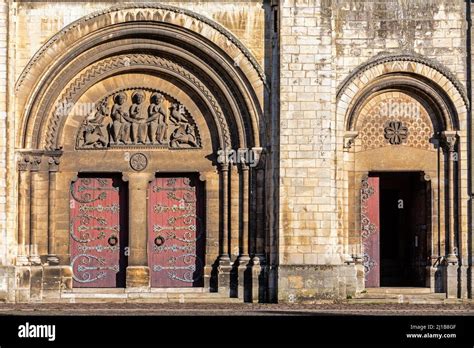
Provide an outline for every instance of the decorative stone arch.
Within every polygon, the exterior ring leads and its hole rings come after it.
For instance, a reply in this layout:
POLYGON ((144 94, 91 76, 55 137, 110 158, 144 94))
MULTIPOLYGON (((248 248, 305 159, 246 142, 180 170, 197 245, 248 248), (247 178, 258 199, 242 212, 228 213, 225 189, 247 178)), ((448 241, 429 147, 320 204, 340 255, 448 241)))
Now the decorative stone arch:
POLYGON ((215 88, 225 95, 234 113, 221 116, 228 118, 227 122, 239 130, 241 134, 234 139, 233 148, 242 148, 247 141, 250 147, 254 146, 259 147, 259 125, 261 120, 265 77, 262 69, 251 53, 235 36, 222 26, 198 14, 172 6, 153 4, 119 6, 97 12, 74 22, 55 35, 38 51, 25 68, 16 83, 17 97, 17 110, 21 117, 20 125, 17 135, 18 147, 33 148, 43 145, 52 146, 52 144, 38 144, 38 138, 44 138, 46 132, 51 130, 50 126, 44 124, 45 114, 59 90, 85 67, 97 62, 108 56, 115 56, 120 52, 141 52, 145 50, 154 54, 171 57, 190 69, 203 73, 212 80, 215 88), (54 91, 50 90, 49 86, 54 86, 54 91), (40 121, 36 115, 41 115, 40 121))
MULTIPOLYGON (((262 216, 264 203, 255 187, 264 185, 263 167, 245 161, 247 153, 252 153, 258 162, 263 144, 263 106, 266 90, 265 74, 250 51, 228 30, 203 16, 172 6, 149 4, 119 6, 97 12, 73 22, 53 37, 35 54, 18 79, 16 86, 16 113, 20 115, 16 135, 16 145, 19 155, 18 239, 20 246, 17 265, 39 264, 40 259, 47 259, 50 267, 58 264, 67 271, 70 260, 69 247, 69 186, 83 173, 119 173, 129 188, 130 210, 147 212, 146 199, 143 195, 156 173, 196 173, 205 186, 206 255, 204 275, 206 288, 243 297, 244 288, 248 296, 252 295, 251 284, 244 280, 244 273, 255 264, 258 269, 264 250, 258 250, 256 230, 264 231, 262 216), (170 124, 172 111, 180 110, 184 129, 169 130, 162 143, 148 135, 148 128, 127 130, 133 139, 113 140, 114 109, 118 103, 115 98, 120 94, 125 95, 127 111, 132 109, 134 95, 140 94, 151 107, 153 95, 160 95, 167 110, 166 121, 170 124), (243 155, 239 163, 228 162, 228 149, 243 155), (238 277, 231 290, 231 273, 238 277), (93 105, 85 113, 83 105, 93 105), (236 203, 238 208, 230 210, 231 205, 236 203)), ((129 284, 147 285, 146 215, 139 213, 135 219, 130 211, 131 251, 127 280, 129 284)), ((258 271, 252 273, 258 280, 258 271)))
MULTIPOLYGON (((398 55, 380 55, 358 68, 339 85, 336 104, 337 134, 341 140, 337 155, 338 161, 337 170, 342 180, 338 183, 339 203, 345 213, 340 229, 340 236, 346 246, 346 257, 349 262, 356 262, 356 267, 360 267, 363 275, 361 227, 361 191, 364 178, 371 172, 396 171, 417 171, 425 173, 425 179, 430 180, 433 191, 431 224, 433 228, 429 237, 431 262, 427 270, 427 284, 432 290, 447 292, 449 297, 456 297, 458 284, 450 277, 466 256, 466 241, 467 229, 466 212, 458 213, 468 200, 466 183, 458 179, 461 168, 467 168, 466 135, 466 120, 468 101, 465 89, 450 71, 438 63, 418 55, 398 55), (370 113, 380 115, 378 107, 386 98, 399 98, 419 104, 425 119, 423 136, 413 130, 414 125, 407 124, 406 130, 412 128, 411 140, 407 139, 402 146, 391 145, 383 136, 384 127, 370 113), (435 284, 435 275, 440 264, 446 265, 443 284, 435 284), (454 152, 459 156, 456 162, 450 161, 454 152), (423 137, 421 146, 412 139, 423 137), (371 126, 363 129, 365 123, 371 126), (442 190, 437 190, 438 184, 442 190)), ((364 289, 364 279, 358 278, 359 290, 364 289)))

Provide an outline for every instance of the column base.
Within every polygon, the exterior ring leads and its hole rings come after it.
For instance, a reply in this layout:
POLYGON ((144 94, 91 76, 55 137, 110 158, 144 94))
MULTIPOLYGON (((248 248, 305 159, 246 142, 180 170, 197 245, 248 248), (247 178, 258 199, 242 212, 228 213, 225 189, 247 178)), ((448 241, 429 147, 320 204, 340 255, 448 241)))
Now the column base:
POLYGON ((41 265, 41 259, 39 255, 33 255, 29 257, 30 264, 34 266, 37 266, 41 265))
POLYGON ((47 263, 51 266, 55 266, 59 265, 59 260, 58 256, 53 254, 49 254, 48 256, 47 254, 47 263))
POLYGON ((230 295, 230 280, 232 268, 230 258, 227 256, 221 256, 219 260, 218 271, 217 269, 218 277, 218 292, 224 294, 230 295))
POLYGON ((449 263, 446 266, 445 288, 446 292, 447 298, 458 298, 458 268, 457 264, 449 263))
POLYGON ((141 292, 149 292, 151 287, 150 282, 150 268, 147 266, 128 266, 126 270, 126 291, 141 292))
POLYGON ((15 262, 17 266, 26 266, 30 265, 30 260, 29 262, 28 256, 24 255, 17 255, 16 260, 16 262, 15 262))
POLYGON ((14 293, 15 285, 15 279, 16 281, 15 272, 15 266, 0 266, 0 302, 15 302, 15 291, 14 293))
POLYGON ((251 299, 253 303, 264 303, 266 300, 266 273, 265 260, 263 256, 255 256, 252 260, 252 267, 251 265, 252 270, 251 274, 252 278, 251 299))
POLYGON ((238 262, 237 273, 238 277, 237 282, 237 294, 238 298, 246 301, 247 302, 251 301, 248 295, 250 294, 248 285, 249 281, 248 280, 248 272, 250 264, 250 258, 247 254, 239 257, 238 262))

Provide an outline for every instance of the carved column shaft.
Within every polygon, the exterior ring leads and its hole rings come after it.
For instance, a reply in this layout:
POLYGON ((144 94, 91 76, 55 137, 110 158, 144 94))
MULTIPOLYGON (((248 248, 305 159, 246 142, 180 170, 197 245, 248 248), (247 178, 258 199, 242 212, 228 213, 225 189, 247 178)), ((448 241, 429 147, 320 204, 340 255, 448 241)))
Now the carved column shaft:
POLYGON ((49 173, 44 171, 33 171, 31 174, 31 240, 30 242, 33 248, 32 253, 36 262, 39 262, 38 257, 40 255, 46 255, 48 252, 48 247, 47 243, 48 239, 48 219, 49 211, 48 197, 49 187, 49 173))
POLYGON ((456 148, 457 138, 455 132, 444 132, 444 140, 446 151, 448 157, 447 164, 448 168, 447 169, 448 179, 447 177, 448 187, 448 203, 449 209, 448 236, 448 254, 447 261, 450 263, 457 263, 457 257, 455 251, 455 206, 455 187, 454 176, 455 164, 456 148))
POLYGON ((230 261, 229 239, 229 215, 228 211, 229 197, 228 193, 229 187, 229 169, 228 164, 223 164, 220 169, 221 173, 222 187, 222 204, 221 202, 222 210, 222 217, 221 222, 222 234, 220 258, 221 261, 230 261))
POLYGON ((56 184, 59 161, 59 157, 50 157, 49 162, 49 175, 48 198, 48 209, 49 213, 48 218, 48 260, 49 264, 58 264, 59 260, 57 256, 57 252, 55 246, 55 222, 56 198, 56 184))
POLYGON ((30 184, 31 180, 30 175, 28 159, 26 158, 21 158, 19 165, 19 185, 18 189, 19 193, 18 220, 18 242, 19 246, 17 263, 23 264, 27 262, 26 256, 28 255, 27 247, 30 243, 30 234, 29 236, 30 228, 30 184))
POLYGON ((241 260, 249 260, 249 168, 246 164, 241 166, 242 180, 242 241, 241 260))

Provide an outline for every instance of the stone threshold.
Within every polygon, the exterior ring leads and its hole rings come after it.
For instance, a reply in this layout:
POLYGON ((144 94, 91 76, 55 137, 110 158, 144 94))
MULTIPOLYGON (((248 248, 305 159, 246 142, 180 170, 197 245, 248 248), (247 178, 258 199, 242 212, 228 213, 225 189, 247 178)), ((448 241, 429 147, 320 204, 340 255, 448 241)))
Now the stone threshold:
POLYGON ((191 302, 198 303, 241 303, 242 300, 235 298, 230 298, 228 295, 215 292, 209 292, 209 289, 203 288, 169 288, 137 289, 135 292, 134 289, 116 288, 77 288, 75 289, 62 291, 59 298, 46 300, 49 302, 65 302, 74 303, 79 302, 83 303, 114 302, 118 302, 122 303, 133 302, 166 303, 187 303, 191 302))

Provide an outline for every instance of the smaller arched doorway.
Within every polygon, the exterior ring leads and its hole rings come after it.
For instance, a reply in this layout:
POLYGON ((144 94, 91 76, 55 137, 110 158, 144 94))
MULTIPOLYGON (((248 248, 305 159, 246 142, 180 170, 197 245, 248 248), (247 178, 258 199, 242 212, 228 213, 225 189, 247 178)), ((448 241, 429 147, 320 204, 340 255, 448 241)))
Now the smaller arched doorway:
POLYGON ((459 131, 459 119, 465 117, 464 99, 459 96, 453 100, 452 96, 456 86, 445 77, 443 88, 429 78, 436 70, 418 57, 401 61, 396 57, 383 57, 368 64, 344 84, 339 94, 340 115, 344 115, 344 148, 341 155, 345 177, 347 198, 344 202, 347 214, 345 222, 348 251, 359 270, 358 275, 358 288, 383 287, 428 287, 433 292, 446 292, 450 296, 457 296, 457 281, 451 277, 457 272, 459 258, 459 236, 464 228, 460 220, 460 201, 462 197, 459 178, 465 152, 461 145, 463 133, 459 131), (450 93, 445 92, 449 83, 450 93))

